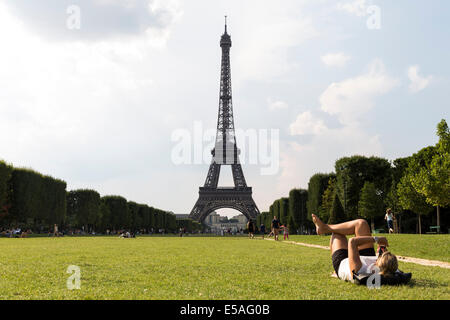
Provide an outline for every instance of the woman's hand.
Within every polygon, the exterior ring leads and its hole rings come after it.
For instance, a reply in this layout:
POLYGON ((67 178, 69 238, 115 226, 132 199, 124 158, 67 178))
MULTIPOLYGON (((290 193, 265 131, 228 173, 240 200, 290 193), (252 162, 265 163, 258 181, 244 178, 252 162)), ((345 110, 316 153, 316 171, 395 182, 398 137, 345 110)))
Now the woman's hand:
POLYGON ((379 237, 377 243, 377 244, 381 246, 385 246, 388 247, 389 245, 387 239, 384 237, 379 237))

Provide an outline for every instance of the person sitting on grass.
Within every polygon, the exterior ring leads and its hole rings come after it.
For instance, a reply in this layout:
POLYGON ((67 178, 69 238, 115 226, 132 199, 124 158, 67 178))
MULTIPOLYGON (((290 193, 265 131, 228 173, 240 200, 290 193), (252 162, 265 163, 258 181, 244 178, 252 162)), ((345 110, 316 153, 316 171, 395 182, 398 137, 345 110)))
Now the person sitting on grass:
POLYGON ((355 220, 333 225, 326 224, 319 219, 316 215, 312 214, 312 218, 318 235, 327 234, 332 234, 330 241, 330 246, 332 257, 332 263, 337 276, 340 280, 353 281, 353 274, 367 274, 374 273, 377 266, 380 275, 391 276, 398 270, 398 261, 396 256, 387 250, 377 258, 375 253, 374 246, 375 241, 378 245, 388 247, 388 240, 384 237, 372 237, 369 226, 366 220, 360 219, 355 220), (348 240, 346 235, 356 235, 348 240))

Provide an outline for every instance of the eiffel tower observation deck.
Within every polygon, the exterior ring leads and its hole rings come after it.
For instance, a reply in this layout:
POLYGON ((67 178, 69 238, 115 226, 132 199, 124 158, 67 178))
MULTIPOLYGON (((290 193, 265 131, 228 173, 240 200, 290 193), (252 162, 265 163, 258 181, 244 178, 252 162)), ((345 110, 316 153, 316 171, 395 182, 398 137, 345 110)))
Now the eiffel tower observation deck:
POLYGON ((240 150, 237 148, 234 123, 232 97, 231 75, 230 52, 232 44, 231 37, 227 31, 226 16, 225 19, 225 29, 224 33, 221 37, 220 44, 222 51, 221 68, 220 87, 219 108, 215 146, 212 151, 212 159, 204 186, 199 188, 199 197, 190 214, 190 218, 194 219, 201 222, 212 212, 218 209, 225 208, 231 208, 239 211, 249 219, 256 219, 259 211, 252 197, 252 188, 247 185, 239 159, 240 150), (234 187, 218 187, 221 166, 230 164, 232 171, 234 187))

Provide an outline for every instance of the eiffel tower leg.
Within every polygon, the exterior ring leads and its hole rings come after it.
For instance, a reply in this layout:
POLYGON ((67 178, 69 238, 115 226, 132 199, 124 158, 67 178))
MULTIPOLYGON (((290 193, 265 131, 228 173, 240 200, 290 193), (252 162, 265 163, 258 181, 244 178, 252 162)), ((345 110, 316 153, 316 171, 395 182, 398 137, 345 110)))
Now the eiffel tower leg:
POLYGON ((190 218, 195 220, 198 221, 203 221, 206 217, 203 218, 204 212, 206 205, 202 199, 200 198, 199 198, 193 208, 189 216, 190 218))
POLYGON ((260 213, 252 197, 249 198, 243 201, 243 205, 245 208, 247 213, 246 215, 248 219, 256 219, 257 217, 260 213))
POLYGON ((211 163, 208 173, 205 183, 204 187, 217 188, 219 179, 220 172, 220 168, 221 168, 220 164, 216 164, 215 162, 211 163))
POLYGON ((234 180, 235 187, 245 187, 247 186, 246 183, 242 168, 240 164, 233 164, 232 167, 233 180, 234 180))

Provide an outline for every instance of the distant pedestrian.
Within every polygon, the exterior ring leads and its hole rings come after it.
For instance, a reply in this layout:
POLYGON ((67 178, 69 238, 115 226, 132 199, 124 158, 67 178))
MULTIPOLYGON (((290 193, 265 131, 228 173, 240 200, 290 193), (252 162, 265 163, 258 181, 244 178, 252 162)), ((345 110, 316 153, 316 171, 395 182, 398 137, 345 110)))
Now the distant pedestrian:
POLYGON ((387 222, 389 233, 394 233, 394 223, 395 217, 392 212, 391 208, 388 208, 386 211, 385 219, 387 222))
POLYGON ((283 230, 284 240, 288 240, 289 239, 289 235, 288 226, 286 226, 282 225, 281 227, 283 230))
POLYGON ((262 235, 262 239, 264 239, 265 233, 265 226, 266 225, 262 224, 260 226, 260 231, 262 235))
POLYGON ((250 219, 247 224, 248 234, 249 232, 249 238, 252 239, 254 238, 255 226, 252 220, 250 219))
POLYGON ((274 238, 277 242, 278 238, 279 230, 280 226, 280 222, 275 215, 274 217, 271 224, 271 229, 274 235, 274 238))
POLYGON ((57 238, 58 234, 58 228, 57 224, 54 224, 54 231, 53 236, 55 237, 56 236, 57 238))

